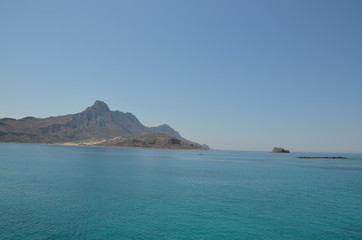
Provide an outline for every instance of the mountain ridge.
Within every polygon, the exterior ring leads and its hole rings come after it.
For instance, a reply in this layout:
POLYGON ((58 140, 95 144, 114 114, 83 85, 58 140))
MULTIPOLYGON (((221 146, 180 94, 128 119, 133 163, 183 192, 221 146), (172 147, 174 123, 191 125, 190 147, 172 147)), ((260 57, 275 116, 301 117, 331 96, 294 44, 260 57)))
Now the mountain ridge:
POLYGON ((97 100, 93 105, 88 107, 83 111, 79 113, 44 118, 26 117, 18 120, 10 118, 6 118, 0 119, 0 142, 37 143, 57 144, 58 143, 71 143, 99 141, 110 143, 110 139, 120 137, 123 139, 134 139, 133 143, 144 134, 150 134, 147 138, 152 138, 152 134, 165 134, 169 137, 157 135, 157 140, 152 140, 156 145, 148 144, 147 147, 157 147, 156 143, 162 143, 165 148, 170 148, 161 141, 177 142, 170 139, 177 139, 184 143, 177 147, 185 146, 185 148, 200 148, 200 144, 188 140, 182 137, 178 132, 168 125, 164 124, 154 127, 146 127, 138 120, 136 116, 129 112, 111 111, 105 102, 97 100))

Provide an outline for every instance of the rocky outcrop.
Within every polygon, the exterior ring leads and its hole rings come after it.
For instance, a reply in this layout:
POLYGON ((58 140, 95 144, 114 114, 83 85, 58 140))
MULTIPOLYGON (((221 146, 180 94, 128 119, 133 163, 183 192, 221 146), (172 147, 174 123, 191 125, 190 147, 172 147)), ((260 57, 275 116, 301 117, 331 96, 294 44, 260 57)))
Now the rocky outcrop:
POLYGON ((286 149, 279 147, 274 147, 272 151, 272 153, 290 153, 290 151, 286 149))

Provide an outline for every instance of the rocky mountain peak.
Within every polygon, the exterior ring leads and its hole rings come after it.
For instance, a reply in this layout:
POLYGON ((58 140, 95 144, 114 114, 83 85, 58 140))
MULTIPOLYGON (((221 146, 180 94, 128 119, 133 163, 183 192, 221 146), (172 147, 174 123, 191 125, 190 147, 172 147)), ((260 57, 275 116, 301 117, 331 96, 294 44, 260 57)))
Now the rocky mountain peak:
POLYGON ((101 101, 97 100, 94 104, 86 109, 85 112, 91 112, 99 114, 97 115, 101 114, 101 115, 105 113, 111 112, 111 111, 106 103, 105 103, 101 101))
POLYGON ((105 102, 97 100, 90 108, 99 110, 101 112, 110 112, 110 110, 108 106, 105 102))
POLYGON ((93 105, 89 107, 83 112, 81 113, 89 120, 94 120, 98 118, 98 117, 102 117, 107 115, 111 113, 111 111, 107 105, 107 104, 101 101, 96 101, 93 105))

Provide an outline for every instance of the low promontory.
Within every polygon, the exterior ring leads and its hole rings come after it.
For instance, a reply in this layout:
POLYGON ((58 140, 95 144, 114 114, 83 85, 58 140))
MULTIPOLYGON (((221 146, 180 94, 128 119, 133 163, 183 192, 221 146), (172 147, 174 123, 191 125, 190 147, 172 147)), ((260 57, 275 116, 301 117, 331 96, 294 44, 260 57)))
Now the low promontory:
POLYGON ((299 159, 348 159, 345 157, 338 156, 336 157, 313 157, 305 156, 296 157, 299 159))

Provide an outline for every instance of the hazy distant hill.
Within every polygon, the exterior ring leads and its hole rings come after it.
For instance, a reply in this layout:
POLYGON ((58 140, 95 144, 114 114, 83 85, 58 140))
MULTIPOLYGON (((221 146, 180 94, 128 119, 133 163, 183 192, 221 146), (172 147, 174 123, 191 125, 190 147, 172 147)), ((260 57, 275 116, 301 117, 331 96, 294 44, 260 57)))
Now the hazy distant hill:
POLYGON ((127 146, 153 147, 176 148, 200 148, 200 145, 187 140, 181 137, 179 133, 169 126, 165 124, 157 127, 146 127, 131 113, 126 113, 118 111, 111 111, 107 105, 101 101, 97 101, 92 106, 80 113, 55 117, 41 118, 28 117, 17 120, 9 118, 0 119, 0 142, 38 143, 76 143, 101 141, 110 145, 127 146), (135 144, 139 138, 140 142, 148 143, 145 139, 152 139, 153 145, 149 142, 147 146, 140 144, 135 144), (110 139, 122 139, 122 144, 120 141, 116 142, 110 139), (178 145, 176 146, 167 146, 171 143, 178 145), (171 139, 176 139, 180 141, 173 140, 171 139))

